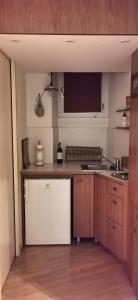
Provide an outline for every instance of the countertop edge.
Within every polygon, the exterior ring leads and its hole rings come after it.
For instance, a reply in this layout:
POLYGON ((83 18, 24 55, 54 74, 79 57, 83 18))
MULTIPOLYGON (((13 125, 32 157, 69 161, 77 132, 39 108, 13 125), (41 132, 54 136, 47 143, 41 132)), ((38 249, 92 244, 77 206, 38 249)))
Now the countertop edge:
POLYGON ((118 178, 112 177, 111 174, 114 171, 102 170, 93 170, 85 171, 80 169, 80 164, 73 165, 68 163, 69 164, 64 164, 60 166, 56 164, 46 164, 43 166, 39 167, 34 164, 31 164, 27 169, 23 169, 21 170, 21 174, 22 178, 40 178, 40 177, 44 178, 45 176, 56 177, 73 177, 76 175, 96 175, 112 181, 122 185, 128 185, 128 181, 124 181, 118 178))

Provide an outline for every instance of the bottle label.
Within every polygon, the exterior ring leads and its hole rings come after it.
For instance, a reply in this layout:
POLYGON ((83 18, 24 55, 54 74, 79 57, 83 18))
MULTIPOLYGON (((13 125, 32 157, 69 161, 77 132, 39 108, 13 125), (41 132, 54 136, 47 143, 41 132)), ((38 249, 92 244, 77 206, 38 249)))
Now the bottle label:
POLYGON ((57 152, 57 158, 58 160, 62 160, 62 152, 57 152))

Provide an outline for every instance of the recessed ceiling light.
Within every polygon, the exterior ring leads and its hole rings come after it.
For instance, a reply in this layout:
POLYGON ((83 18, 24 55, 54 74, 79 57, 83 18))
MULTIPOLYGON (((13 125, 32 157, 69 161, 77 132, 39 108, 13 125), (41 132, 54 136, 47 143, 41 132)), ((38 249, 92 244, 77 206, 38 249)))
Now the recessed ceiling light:
POLYGON ((15 43, 19 43, 21 41, 16 39, 11 39, 10 42, 15 43))
POLYGON ((126 44, 130 43, 130 40, 123 40, 119 42, 122 44, 126 44))
POLYGON ((75 41, 73 40, 67 40, 64 42, 69 43, 75 43, 75 41))

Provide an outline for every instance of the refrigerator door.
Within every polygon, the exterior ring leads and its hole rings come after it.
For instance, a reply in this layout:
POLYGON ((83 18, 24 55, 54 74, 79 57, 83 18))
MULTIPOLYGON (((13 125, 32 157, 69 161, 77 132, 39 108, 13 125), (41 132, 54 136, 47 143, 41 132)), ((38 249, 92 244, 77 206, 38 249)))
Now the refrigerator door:
POLYGON ((25 182, 25 241, 26 245, 35 245, 62 244, 71 244, 71 183, 70 179, 34 179, 30 180, 26 179, 25 182))

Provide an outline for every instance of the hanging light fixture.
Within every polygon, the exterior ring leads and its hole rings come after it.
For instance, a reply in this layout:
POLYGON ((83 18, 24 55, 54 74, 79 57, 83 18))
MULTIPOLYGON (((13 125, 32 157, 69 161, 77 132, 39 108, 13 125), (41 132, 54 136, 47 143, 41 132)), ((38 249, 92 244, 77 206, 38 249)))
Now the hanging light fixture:
POLYGON ((52 72, 48 75, 50 75, 50 82, 46 87, 44 90, 45 91, 51 91, 49 92, 54 91, 58 91, 58 90, 53 84, 53 76, 52 72))
POLYGON ((57 89, 53 84, 53 76, 52 72, 48 74, 48 80, 50 75, 50 81, 49 85, 48 82, 42 93, 38 93, 38 94, 35 100, 36 101, 34 109, 35 113, 38 117, 40 117, 44 116, 45 112, 45 110, 42 102, 42 98, 45 92, 48 91, 46 92, 51 92, 58 91, 58 87, 57 89))

